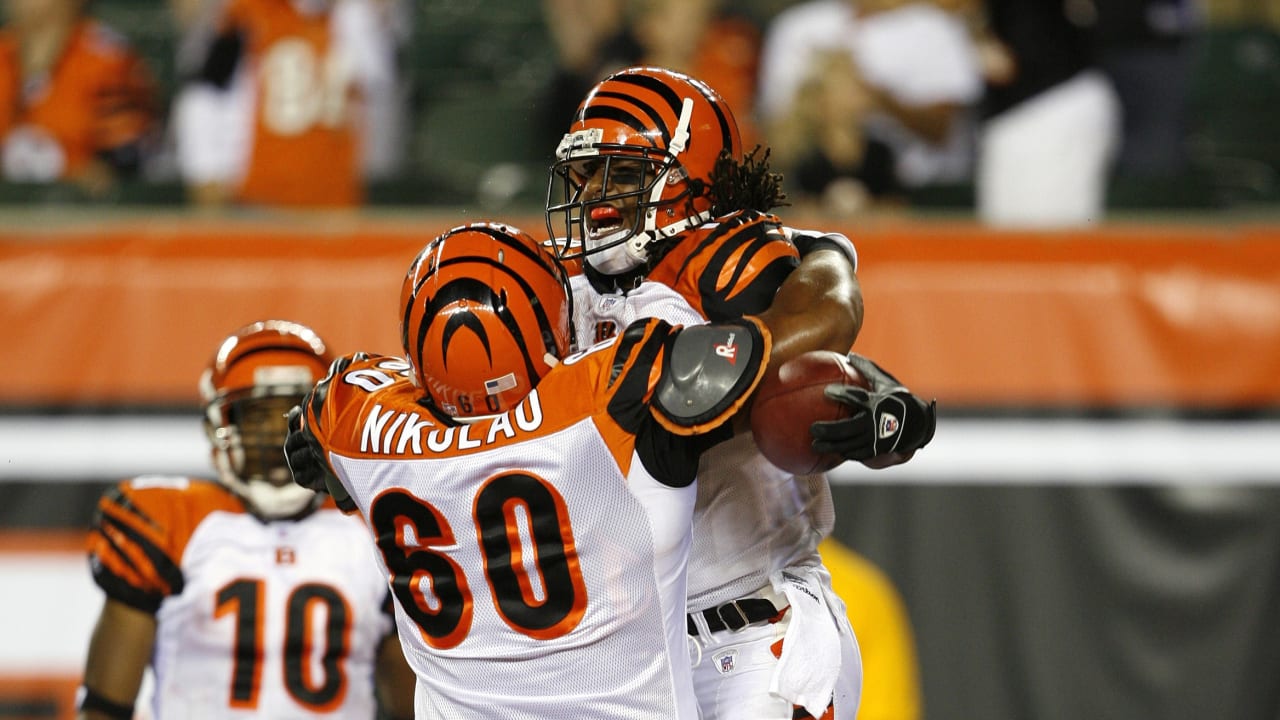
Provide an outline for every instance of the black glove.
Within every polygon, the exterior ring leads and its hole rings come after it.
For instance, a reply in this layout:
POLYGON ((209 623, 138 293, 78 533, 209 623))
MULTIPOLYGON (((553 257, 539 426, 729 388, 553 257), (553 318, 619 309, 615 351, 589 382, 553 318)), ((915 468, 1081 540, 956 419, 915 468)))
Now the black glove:
POLYGON ((862 461, 892 453, 906 456, 931 442, 936 426, 936 399, 927 404, 907 390, 898 380, 871 361, 855 353, 850 353, 848 359, 871 384, 870 390, 851 384, 833 384, 826 387, 825 396, 854 408, 851 416, 843 420, 814 422, 811 426, 814 452, 821 454, 838 454, 849 460, 862 461))
POLYGON ((309 432, 303 430, 301 425, 302 411, 301 406, 295 406, 288 412, 288 433, 284 447, 287 462, 296 484, 316 492, 328 493, 325 479, 329 472, 321 456, 317 455, 308 439, 309 432))

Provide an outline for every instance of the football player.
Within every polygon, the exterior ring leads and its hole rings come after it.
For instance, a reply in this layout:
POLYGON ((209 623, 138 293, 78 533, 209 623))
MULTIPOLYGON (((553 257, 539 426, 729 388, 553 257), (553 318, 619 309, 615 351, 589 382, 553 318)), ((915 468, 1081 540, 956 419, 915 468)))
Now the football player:
POLYGON ((139 476, 104 493, 89 540, 92 573, 107 596, 89 646, 79 705, 80 720, 131 718, 147 665, 154 670, 153 716, 159 718, 372 718, 379 707, 390 718, 412 718, 413 680, 394 633, 389 594, 360 522, 339 512, 329 499, 292 483, 282 448, 287 430, 286 414, 325 373, 332 358, 323 342, 310 328, 288 321, 266 320, 242 327, 223 341, 199 382, 217 482, 185 477, 139 476))
MULTIPOLYGON (((734 116, 716 92, 695 78, 660 68, 629 68, 609 76, 588 93, 557 150, 546 206, 548 229, 563 260, 579 261, 590 286, 578 304, 598 308, 652 280, 676 289, 703 317, 716 322, 752 315, 768 318, 774 333, 774 363, 816 348, 848 352, 861 326, 862 309, 854 246, 841 234, 795 230, 767 211, 781 203, 780 177, 768 170, 767 152, 743 156, 734 116), (785 280, 794 291, 778 293, 785 280)), ((861 687, 861 666, 855 639, 816 546, 831 530, 835 515, 825 475, 794 477, 772 466, 760 454, 748 434, 710 450, 701 459, 690 566, 688 631, 696 643, 695 684, 703 718, 729 720, 809 717, 853 719, 861 687)), ((905 461, 932 438, 935 410, 865 358, 850 355, 874 387, 869 393, 849 385, 831 389, 832 397, 855 407, 849 420, 814 425, 815 448, 880 468, 905 461)), ((586 321, 580 332, 606 337, 608 330, 586 321)))
POLYGON ((229 0, 204 4, 206 13, 216 9, 207 32, 212 35, 197 73, 175 95, 173 113, 178 165, 193 201, 210 207, 232 202, 254 206, 349 208, 364 202, 366 170, 373 175, 387 164, 386 139, 394 139, 395 33, 391 26, 392 2, 361 0, 229 0))
POLYGON ((395 596, 401 641, 418 678, 418 717, 587 718, 698 718, 687 646, 685 569, 699 455, 746 423, 742 415, 769 359, 770 332, 754 317, 681 329, 655 318, 632 323, 609 342, 572 354, 572 299, 564 269, 531 236, 508 226, 475 223, 445 232, 422 250, 407 274, 401 291, 403 358, 354 355, 343 358, 291 416, 288 453, 295 480, 311 488, 327 487, 340 505, 367 518, 395 596))

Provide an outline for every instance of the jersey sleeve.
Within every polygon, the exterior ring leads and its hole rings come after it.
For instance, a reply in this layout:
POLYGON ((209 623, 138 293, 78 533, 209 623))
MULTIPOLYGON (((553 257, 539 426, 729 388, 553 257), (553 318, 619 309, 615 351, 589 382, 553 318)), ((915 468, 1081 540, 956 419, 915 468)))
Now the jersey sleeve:
POLYGON ((328 459, 337 438, 354 434, 352 423, 359 418, 361 409, 372 394, 401 382, 409 366, 401 359, 388 356, 370 356, 362 351, 339 358, 333 363, 327 376, 319 382, 302 402, 303 416, 300 429, 312 451, 325 470, 325 488, 340 510, 349 514, 357 511, 358 507, 328 459))
POLYGON ((93 578, 108 597, 143 611, 154 614, 165 597, 181 593, 185 583, 180 563, 186 544, 199 521, 211 510, 220 506, 233 507, 237 501, 219 486, 203 487, 186 478, 140 477, 119 484, 105 492, 99 502, 88 541, 88 548, 93 578))
POLYGON ((678 247, 655 268, 649 279, 669 285, 685 296, 698 311, 711 322, 725 321, 758 314, 768 309, 783 282, 800 263, 799 252, 775 216, 752 212, 740 212, 722 218, 682 239, 678 247))

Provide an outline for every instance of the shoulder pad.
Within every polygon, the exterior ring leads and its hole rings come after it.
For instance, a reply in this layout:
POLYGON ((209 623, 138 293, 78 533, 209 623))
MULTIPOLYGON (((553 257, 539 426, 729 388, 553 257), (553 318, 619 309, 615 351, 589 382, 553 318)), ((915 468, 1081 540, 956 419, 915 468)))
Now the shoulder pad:
POLYGON ((660 418, 666 420, 672 431, 682 434, 694 434, 720 425, 734 413, 754 387, 763 371, 769 338, 756 321, 744 318, 740 320, 684 328, 675 334, 668 347, 654 397, 653 407, 660 418))

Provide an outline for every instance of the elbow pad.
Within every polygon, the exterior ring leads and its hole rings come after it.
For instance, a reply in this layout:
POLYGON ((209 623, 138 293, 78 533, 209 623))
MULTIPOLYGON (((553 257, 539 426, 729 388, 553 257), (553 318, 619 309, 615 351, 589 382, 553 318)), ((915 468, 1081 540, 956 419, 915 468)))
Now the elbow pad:
POLYGON ((692 434, 704 431, 704 426, 716 427, 733 415, 745 400, 763 372, 769 340, 753 320, 742 319, 735 321, 682 328, 670 342, 664 359, 661 377, 655 389, 653 408, 677 433, 692 434))

